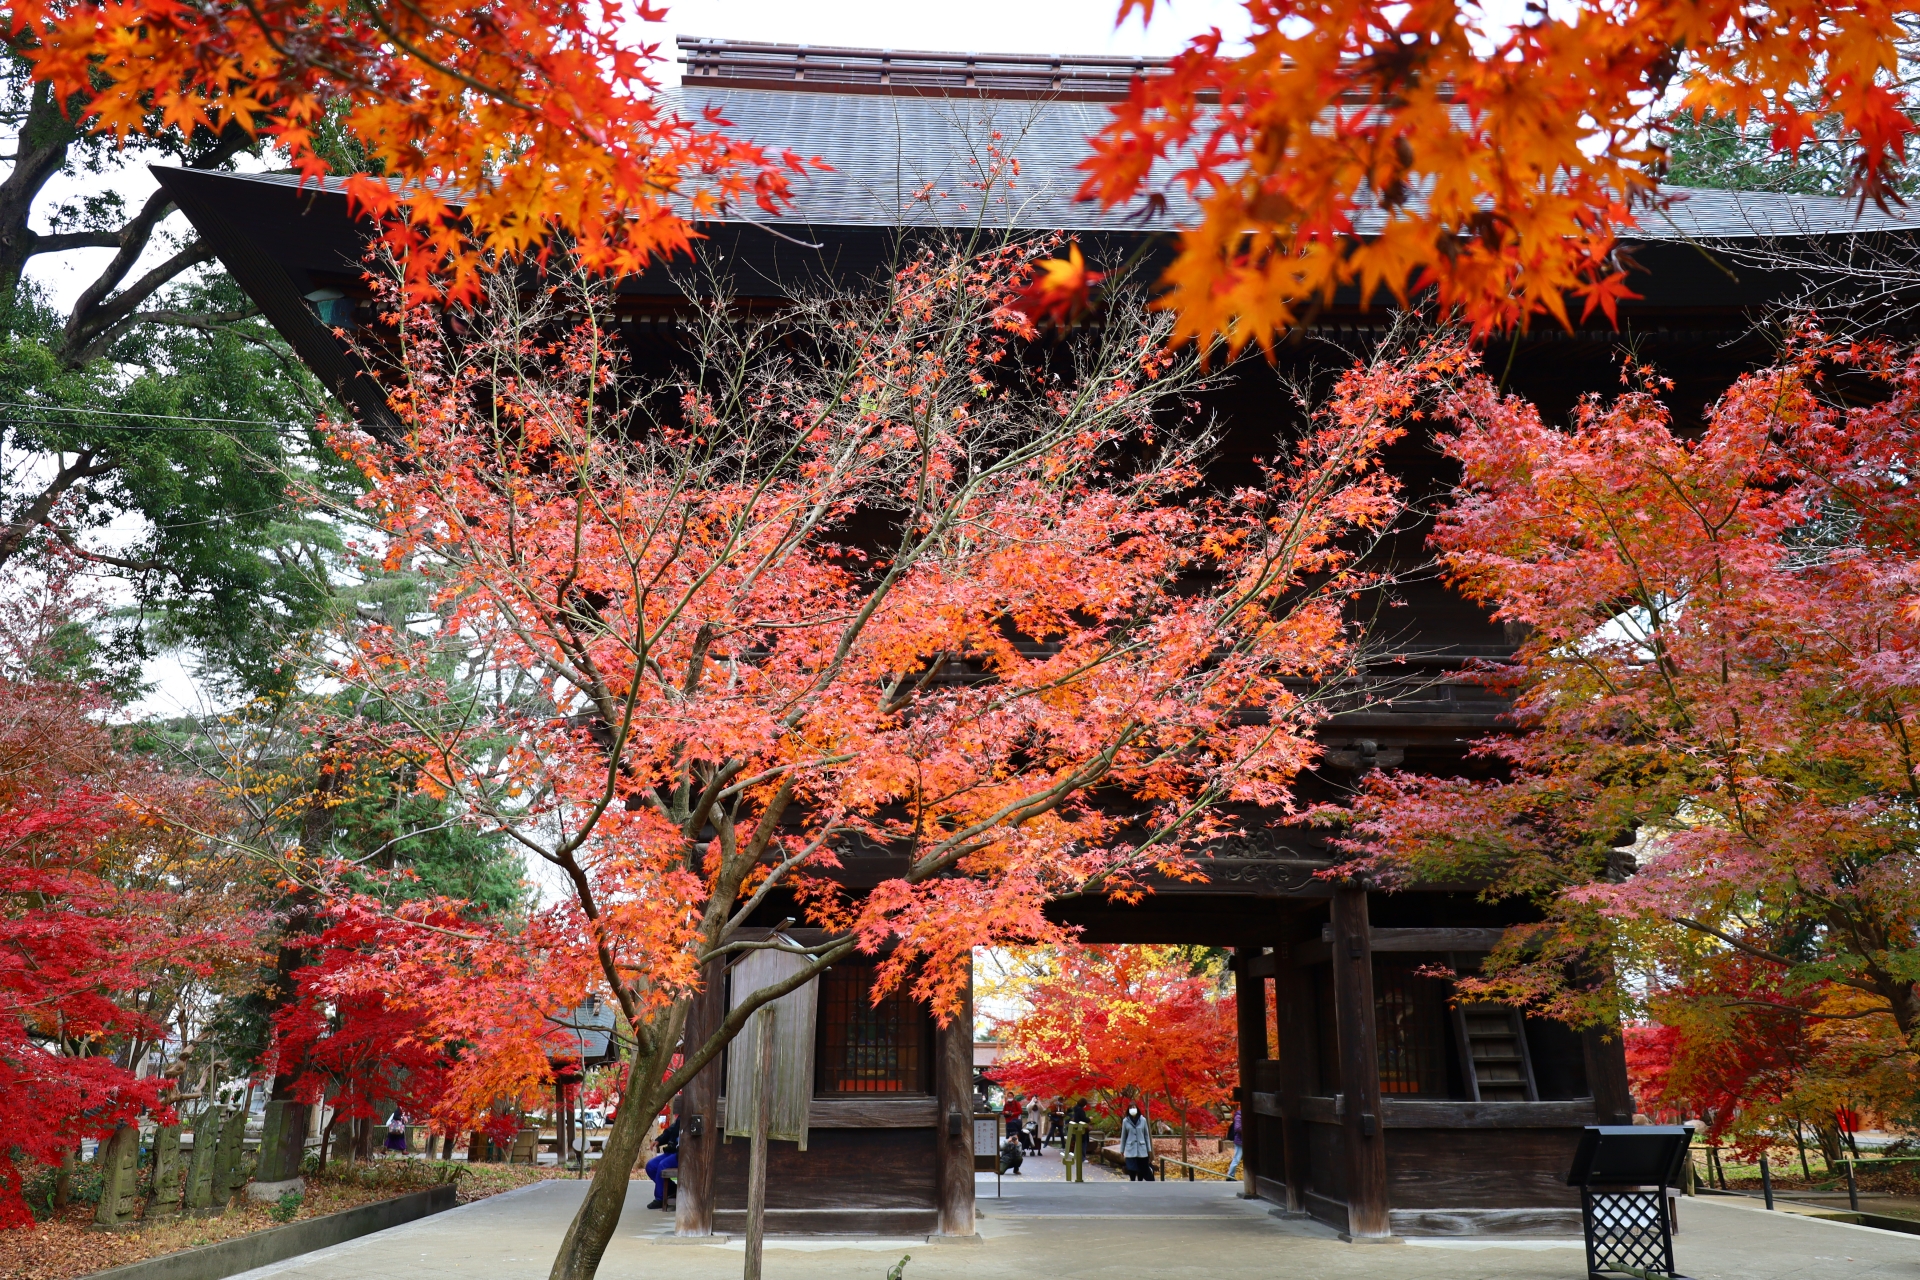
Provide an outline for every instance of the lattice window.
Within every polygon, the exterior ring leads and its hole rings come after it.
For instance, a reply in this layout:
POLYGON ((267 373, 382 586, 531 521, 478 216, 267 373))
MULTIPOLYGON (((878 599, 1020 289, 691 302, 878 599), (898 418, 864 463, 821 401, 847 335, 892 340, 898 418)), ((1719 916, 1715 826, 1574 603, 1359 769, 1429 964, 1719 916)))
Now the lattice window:
POLYGON ((842 961, 821 977, 815 1089, 817 1095, 931 1093, 931 1021, 925 1009, 900 987, 875 1005, 870 999, 875 973, 873 964, 842 961))
POLYGON ((1445 980, 1421 975, 1417 970, 1433 961, 1416 955, 1384 954, 1375 956, 1374 979, 1380 1088, 1383 1095, 1442 1097, 1447 1095, 1446 1049, 1447 1041, 1446 1023, 1448 984, 1445 980))

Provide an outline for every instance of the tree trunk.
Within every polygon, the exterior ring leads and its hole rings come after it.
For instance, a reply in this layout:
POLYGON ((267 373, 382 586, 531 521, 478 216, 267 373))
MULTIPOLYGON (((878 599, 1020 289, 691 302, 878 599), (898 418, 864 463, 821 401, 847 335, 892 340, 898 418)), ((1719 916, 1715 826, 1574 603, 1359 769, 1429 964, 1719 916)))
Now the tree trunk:
MULTIPOLYGON (((606 1138, 603 1154, 581 1206, 569 1226, 550 1274, 550 1280, 591 1280, 617 1227, 632 1176, 652 1122, 667 1102, 666 1067, 675 1044, 665 1043, 643 1064, 636 1059, 630 1071, 628 1089, 606 1138)), ((690 997, 683 997, 661 1023, 673 1030, 683 1026, 690 997)), ((677 1033, 660 1037, 662 1041, 677 1041, 677 1033)))
POLYGON ((1842 1137, 1837 1123, 1813 1126, 1817 1142, 1826 1165, 1827 1171, 1831 1173, 1844 1157, 1842 1150, 1842 1137))
POLYGON ((78 1162, 78 1145, 63 1150, 53 1192, 53 1205, 56 1210, 65 1209, 69 1204, 73 1174, 78 1162))
MULTIPOLYGON (((270 1102, 280 1104, 282 1114, 278 1125, 266 1125, 254 1177, 263 1182, 283 1181, 300 1176, 303 1164, 305 1135, 309 1124, 308 1107, 297 1099, 293 1088, 302 1063, 283 1062, 271 1083, 270 1102), (269 1136, 279 1139, 275 1144, 265 1142, 269 1136)), ((314 959, 310 948, 299 944, 322 925, 317 913, 318 896, 311 888, 299 887, 290 893, 284 933, 276 953, 269 1005, 269 1015, 291 1004, 297 996, 297 971, 314 959)), ((310 791, 302 824, 301 847, 310 856, 319 856, 333 830, 333 808, 341 791, 345 766, 336 743, 330 741, 320 757, 321 772, 310 791)), ((370 1138, 366 1143, 356 1142, 356 1157, 371 1160, 370 1138)))

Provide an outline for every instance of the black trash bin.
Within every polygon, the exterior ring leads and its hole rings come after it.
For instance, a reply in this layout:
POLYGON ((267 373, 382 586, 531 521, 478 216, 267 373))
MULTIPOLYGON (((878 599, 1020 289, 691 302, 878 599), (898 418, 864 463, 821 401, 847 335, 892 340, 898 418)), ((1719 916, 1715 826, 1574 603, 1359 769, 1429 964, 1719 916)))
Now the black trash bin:
POLYGON ((1666 1188, 1676 1185, 1692 1136, 1683 1126, 1588 1126, 1582 1135, 1567 1182, 1581 1189, 1584 1238, 1590 1280, 1613 1276, 1676 1276, 1670 1223, 1666 1211, 1666 1188))

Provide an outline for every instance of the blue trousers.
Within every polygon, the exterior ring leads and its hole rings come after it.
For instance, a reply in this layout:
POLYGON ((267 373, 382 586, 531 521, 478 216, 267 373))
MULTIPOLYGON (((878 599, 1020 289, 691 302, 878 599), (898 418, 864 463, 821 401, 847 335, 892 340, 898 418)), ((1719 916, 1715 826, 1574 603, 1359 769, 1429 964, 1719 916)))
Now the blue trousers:
POLYGON ((653 1156, 645 1165, 645 1173, 653 1180, 654 1199, 663 1201, 667 1198, 665 1186, 665 1171, 678 1168, 677 1152, 653 1156))

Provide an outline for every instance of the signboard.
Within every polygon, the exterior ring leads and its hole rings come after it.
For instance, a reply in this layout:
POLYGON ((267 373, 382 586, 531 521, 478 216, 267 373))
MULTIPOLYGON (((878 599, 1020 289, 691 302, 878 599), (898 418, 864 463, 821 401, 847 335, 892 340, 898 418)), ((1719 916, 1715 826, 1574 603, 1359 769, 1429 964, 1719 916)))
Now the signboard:
MULTIPOLYGON (((757 1090, 766 1086, 771 1092, 768 1138, 796 1142, 800 1151, 808 1150, 808 1114, 814 1087, 814 1047, 818 978, 767 1004, 749 1020, 730 1048, 727 1060, 725 1132, 730 1137, 751 1137, 757 1106, 757 1090), (758 1072, 760 1038, 766 1026, 765 1010, 775 1011, 772 1079, 761 1081, 758 1072)), ((732 995, 736 1001, 797 975, 810 963, 805 956, 769 949, 751 952, 732 968, 732 995)))
POLYGON ((1584 1129, 1567 1182, 1572 1186, 1675 1186, 1691 1139, 1691 1132, 1682 1126, 1589 1126, 1584 1129))

